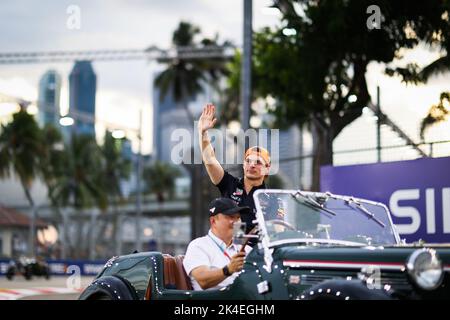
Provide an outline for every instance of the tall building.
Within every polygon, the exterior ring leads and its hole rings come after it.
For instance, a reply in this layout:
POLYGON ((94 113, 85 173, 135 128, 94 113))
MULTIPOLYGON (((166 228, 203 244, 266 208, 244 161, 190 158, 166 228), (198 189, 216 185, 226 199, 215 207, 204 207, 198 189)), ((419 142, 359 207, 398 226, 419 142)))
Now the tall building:
POLYGON ((93 69, 90 61, 76 61, 76 62, 69 76, 69 113, 76 113, 74 116, 75 123, 73 129, 76 134, 87 134, 95 136, 95 106, 96 84, 96 75, 93 69))
POLYGON ((179 126, 187 126, 186 116, 184 110, 178 109, 172 93, 170 91, 164 99, 160 100, 160 90, 154 86, 153 91, 153 107, 154 105, 153 122, 154 152, 158 161, 170 161, 170 154, 168 146, 168 141, 170 141, 170 129, 171 124, 176 127, 179 126), (176 112, 183 113, 181 119, 178 119, 176 112))
POLYGON ((60 115, 60 104, 61 82, 61 76, 54 70, 48 70, 41 78, 39 82, 38 110, 38 121, 41 126, 44 126, 48 124, 52 124, 58 127, 60 115))
MULTIPOLYGON (((153 115, 154 145, 155 158, 160 161, 172 163, 171 154, 174 146, 180 143, 176 141, 172 141, 172 135, 176 129, 186 129, 193 138, 194 134, 194 124, 190 122, 184 107, 179 103, 176 102, 171 91, 169 91, 165 98, 161 102, 160 97, 160 92, 158 88, 154 87, 153 90, 153 101, 154 111, 153 115)), ((196 102, 189 104, 189 102, 193 102, 194 98, 188 99, 188 107, 195 119, 197 119, 201 112, 201 104, 196 102)), ((197 146, 198 142, 193 139, 193 143, 197 146)))

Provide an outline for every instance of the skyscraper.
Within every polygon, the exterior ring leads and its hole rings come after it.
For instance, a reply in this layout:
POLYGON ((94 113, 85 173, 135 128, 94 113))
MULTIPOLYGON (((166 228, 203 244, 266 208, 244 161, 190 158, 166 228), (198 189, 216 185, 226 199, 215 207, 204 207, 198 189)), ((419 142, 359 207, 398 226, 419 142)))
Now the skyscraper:
POLYGON ((69 114, 74 113, 75 126, 73 129, 76 134, 87 134, 95 136, 95 106, 96 84, 96 76, 90 61, 76 61, 76 62, 69 76, 69 114))
POLYGON ((38 110, 38 120, 40 125, 44 126, 48 124, 52 124, 58 127, 60 115, 60 103, 61 81, 61 76, 54 70, 48 70, 41 78, 39 82, 38 110))
MULTIPOLYGON (((179 141, 172 141, 171 137, 176 129, 184 129, 188 131, 193 138, 194 132, 194 123, 190 123, 187 113, 181 102, 176 102, 173 95, 172 90, 170 90, 162 101, 160 99, 160 92, 157 87, 153 87, 153 97, 154 115, 153 119, 154 141, 154 150, 157 160, 172 163, 171 155, 173 147, 179 143, 179 141)), ((198 119, 202 109, 199 107, 203 107, 194 99, 197 97, 192 97, 188 99, 188 107, 195 120, 198 119)), ((189 150, 189 146, 187 146, 185 151, 189 150)), ((198 143, 197 141, 193 141, 194 143, 198 143)))

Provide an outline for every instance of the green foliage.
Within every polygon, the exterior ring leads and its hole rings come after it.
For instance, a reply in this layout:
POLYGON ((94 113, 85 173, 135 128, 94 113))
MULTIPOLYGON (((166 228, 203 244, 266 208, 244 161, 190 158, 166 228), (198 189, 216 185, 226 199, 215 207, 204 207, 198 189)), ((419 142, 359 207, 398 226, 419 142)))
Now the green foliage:
POLYGON ((131 162, 122 157, 120 144, 112 137, 111 133, 106 133, 104 145, 100 149, 94 138, 87 136, 73 136, 69 144, 64 145, 61 133, 55 126, 47 125, 41 130, 33 116, 28 114, 24 109, 14 114, 11 122, 3 126, 0 136, 0 177, 8 177, 12 174, 17 175, 27 192, 34 180, 39 177, 43 179, 48 189, 50 200, 55 207, 64 206, 73 206, 78 209, 95 206, 105 210, 107 204, 106 197, 120 197, 120 180, 128 178, 131 170, 131 162))
POLYGON ((47 125, 42 129, 43 141, 42 147, 43 153, 41 159, 41 169, 43 178, 48 190, 49 197, 52 203, 56 207, 58 202, 51 196, 58 180, 61 179, 65 171, 66 159, 63 140, 61 132, 54 125, 47 125))
MULTIPOLYGON (((279 107, 276 112, 279 120, 304 123, 313 117, 323 119, 322 124, 327 124, 332 130, 333 139, 349 122, 353 121, 370 99, 365 78, 368 63, 372 61, 389 63, 399 56, 401 48, 413 48, 422 42, 435 46, 444 46, 448 44, 449 22, 441 17, 449 10, 449 2, 436 0, 419 3, 408 1, 367 1, 357 0, 294 1, 283 0, 274 2, 282 10, 284 26, 296 29, 296 35, 286 37, 280 29, 274 30, 264 29, 255 35, 255 72, 259 80, 258 87, 262 95, 271 94, 279 100, 279 107), (366 25, 368 16, 366 10, 369 5, 379 5, 382 14, 381 29, 369 30, 366 25), (347 100, 352 94, 358 98, 353 104, 347 100), (302 14, 298 7, 304 8, 302 14), (294 3, 301 5, 294 8, 294 3)), ((400 74, 408 82, 418 81, 416 76, 420 71, 416 64, 411 64, 406 67, 400 68, 388 67, 388 74, 400 74)))
MULTIPOLYGON (((188 114, 189 120, 193 122, 193 116, 187 108, 187 100, 193 98, 204 90, 202 84, 207 83, 217 90, 219 82, 222 76, 227 74, 224 59, 219 58, 197 59, 163 59, 158 61, 167 65, 166 69, 157 76, 155 80, 155 85, 160 91, 160 98, 161 102, 171 91, 176 102, 183 102, 183 106, 188 114)), ((198 42, 194 38, 200 34, 200 28, 187 22, 182 21, 174 32, 172 40, 172 44, 177 48, 185 46, 194 46, 199 48, 207 46, 225 46, 229 44, 228 42, 218 44, 218 36, 212 39, 205 38, 198 42)))
POLYGON ((28 114, 25 110, 21 110, 13 115, 12 121, 6 125, 2 125, 0 140, 0 177, 8 177, 13 173, 17 175, 24 187, 29 189, 34 179, 40 175, 40 160, 43 154, 42 146, 43 142, 42 133, 37 123, 32 115, 28 114))
POLYGON ((103 163, 102 186, 107 195, 107 197, 113 200, 117 198, 122 198, 123 196, 120 186, 121 181, 129 178, 131 172, 132 166, 130 159, 125 158, 122 153, 122 146, 123 140, 114 138, 111 132, 107 131, 104 138, 104 142, 100 149, 102 155, 103 163))
POLYGON ((183 21, 181 21, 178 26, 178 27, 174 32, 172 38, 172 43, 176 46, 190 46, 194 44, 194 40, 195 36, 199 34, 201 29, 197 26, 193 25, 190 23, 183 21))
MULTIPOLYGON (((282 21, 280 27, 273 29, 264 28, 254 35, 254 46, 253 69, 256 80, 254 84, 257 95, 263 97, 270 95, 275 98, 277 104, 273 113, 277 119, 275 126, 280 127, 292 124, 309 125, 314 136, 313 189, 318 189, 320 165, 332 164, 332 142, 343 129, 362 114, 362 109, 371 101, 365 76, 369 62, 385 63, 387 74, 401 76, 405 82, 417 83, 428 74, 432 74, 435 68, 421 70, 414 61, 406 66, 395 66, 393 60, 401 57, 402 49, 413 49, 420 43, 436 48, 445 54, 449 47, 450 26, 448 17, 449 1, 433 0, 424 2, 377 0, 274 0, 274 4, 282 13, 282 21), (366 24, 370 15, 366 11, 370 5, 377 5, 381 12, 380 29, 369 29, 366 24), (297 33, 287 36, 283 34, 284 27, 294 29, 297 33)), ((434 65, 441 66, 449 61, 444 59, 434 65)))
POLYGON ((170 197, 172 197, 174 192, 175 184, 175 179, 181 175, 181 172, 175 167, 167 163, 157 161, 150 166, 145 167, 143 171, 143 176, 147 186, 149 192, 155 194, 159 202, 165 201, 165 194, 169 194, 170 197))
POLYGON ((102 187, 102 173, 102 156, 101 151, 94 138, 88 135, 73 135, 70 142, 65 148, 66 152, 64 153, 65 161, 64 172, 57 181, 52 193, 52 197, 56 198, 59 205, 66 206, 72 206, 79 210, 85 208, 96 206, 103 210, 107 207, 106 194, 102 187))

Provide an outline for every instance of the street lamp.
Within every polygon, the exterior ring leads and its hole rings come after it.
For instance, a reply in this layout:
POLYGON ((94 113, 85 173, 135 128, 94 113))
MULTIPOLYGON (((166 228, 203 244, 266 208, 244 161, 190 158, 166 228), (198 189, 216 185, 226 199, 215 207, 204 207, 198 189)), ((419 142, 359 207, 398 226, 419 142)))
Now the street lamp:
POLYGON ((116 139, 121 139, 125 138, 126 135, 124 131, 122 130, 114 130, 112 133, 112 137, 116 139))
POLYGON ((244 0, 244 9, 243 42, 243 57, 241 69, 241 94, 242 112, 241 116, 242 128, 245 132, 248 129, 249 125, 251 97, 251 84, 252 42, 252 0, 244 0))
POLYGON ((70 126, 74 125, 74 119, 72 117, 66 116, 59 119, 61 120, 59 122, 61 126, 70 126))

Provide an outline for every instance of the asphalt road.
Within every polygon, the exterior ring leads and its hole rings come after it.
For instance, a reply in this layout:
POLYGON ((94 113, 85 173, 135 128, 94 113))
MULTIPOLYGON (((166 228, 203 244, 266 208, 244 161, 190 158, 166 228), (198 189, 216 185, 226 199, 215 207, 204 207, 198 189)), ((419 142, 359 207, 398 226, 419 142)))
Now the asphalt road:
MULTIPOLYGON (((49 280, 39 277, 35 277, 31 280, 26 280, 22 277, 18 276, 11 281, 7 280, 5 276, 0 276, 0 300, 2 296, 11 299, 15 299, 14 294, 17 294, 17 300, 76 300, 80 293, 72 289, 74 282, 69 280, 67 276, 52 276, 49 280), (69 293, 57 292, 58 291, 69 291, 69 293)), ((93 279, 93 277, 80 276, 80 281, 75 283, 75 288, 80 288, 77 290, 81 290, 87 286, 93 279)))

